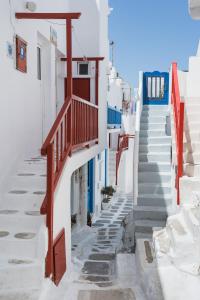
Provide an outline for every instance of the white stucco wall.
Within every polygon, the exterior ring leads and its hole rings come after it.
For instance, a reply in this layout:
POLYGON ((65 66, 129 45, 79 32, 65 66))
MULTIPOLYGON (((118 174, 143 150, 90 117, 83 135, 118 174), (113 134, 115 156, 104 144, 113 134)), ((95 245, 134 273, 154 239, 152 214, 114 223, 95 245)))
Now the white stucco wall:
POLYGON ((198 56, 194 57, 190 57, 189 60, 189 72, 187 78, 187 95, 190 97, 199 97, 200 95, 200 87, 199 83, 200 69, 200 57, 196 57, 198 56))
POLYGON ((198 48, 197 55, 198 56, 195 56, 189 57, 188 71, 178 71, 178 75, 180 92, 181 97, 200 97, 200 87, 199 83, 200 69, 200 61, 199 50, 198 48))
MULTIPOLYGON (((65 26, 53 25, 46 21, 22 20, 15 20, 14 15, 16 11, 21 12, 25 11, 23 0, 12 0, 13 6, 11 11, 12 19, 15 29, 13 29, 10 23, 10 10, 8 0, 0 2, 0 13, 1 23, 4 29, 0 36, 0 48, 1 62, 0 75, 2 80, 1 85, 0 133, 1 138, 0 177, 0 184, 3 186, 4 179, 10 175, 13 169, 17 167, 23 157, 30 157, 38 151, 41 147, 44 136, 42 136, 42 121, 43 115, 41 99, 41 92, 45 99, 45 134, 47 134, 56 116, 56 102, 57 98, 56 83, 57 81, 55 69, 61 79, 58 86, 62 86, 62 80, 65 75, 65 69, 60 65, 56 68, 55 60, 58 52, 53 44, 49 43, 50 37, 50 25, 54 27, 58 35, 58 43, 59 55, 65 55, 65 43, 66 39, 65 26), (14 69, 14 61, 6 56, 6 41, 12 43, 14 34, 15 33, 22 37, 28 44, 27 58, 28 64, 28 73, 24 74, 14 69), (44 46, 47 65, 44 72, 46 85, 46 89, 41 91, 41 83, 37 78, 37 45, 39 41, 44 46)), ((69 267, 71 259, 71 215, 70 211, 71 176, 73 172, 103 151, 106 146, 107 120, 107 71, 109 60, 108 25, 108 17, 109 9, 107 0, 59 0, 55 1, 41 0, 37 0, 37 12, 63 12, 76 11, 82 13, 81 19, 73 22, 79 42, 75 42, 74 33, 73 36, 73 56, 101 56, 105 57, 104 61, 100 63, 99 85, 99 144, 89 149, 85 149, 74 154, 67 162, 57 187, 55 195, 54 214, 54 236, 55 238, 64 226, 66 233, 67 262, 69 267)), ((100 200, 100 190, 104 179, 103 174, 99 187, 95 186, 95 192, 97 195, 97 205, 100 200)), ((57 110, 62 104, 61 100, 57 106, 57 110)), ((59 92, 59 97, 63 96, 63 92, 59 92)), ((105 173, 102 166, 102 174, 105 173)), ((61 19, 58 23, 63 23, 61 19)))
MULTIPOLYGON (((1 24, 3 29, 0 36, 0 46, 1 66, 0 70, 1 84, 1 98, 0 121, 1 150, 0 163, 0 184, 2 188, 4 181, 20 159, 20 158, 33 155, 41 146, 42 142, 42 107, 40 82, 37 78, 37 54, 38 32, 40 32, 46 42, 46 57, 47 61, 46 72, 47 76, 46 81, 46 86, 49 87, 45 95, 46 107, 48 107, 48 117, 46 127, 46 132, 52 123, 55 116, 56 91, 55 88, 55 57, 56 55, 55 46, 48 42, 50 38, 50 28, 51 24, 46 21, 20 20, 15 19, 15 12, 25 11, 23 0, 13 0, 11 9, 9 6, 9 0, 0 1, 0 14, 1 24), (14 66, 14 60, 7 56, 6 45, 7 42, 13 43, 14 34, 18 34, 21 37, 28 43, 27 54, 27 75, 16 70, 14 66), (12 23, 10 22, 11 17, 12 23)), ((37 8, 37 12, 53 11, 57 12, 62 11, 68 11, 68 6, 66 0, 59 0, 55 2, 44 0, 40 1, 36 0, 37 8)), ((57 32, 58 36, 58 48, 61 52, 65 52, 65 36, 64 27, 53 25, 57 32)))
POLYGON ((188 72, 178 71, 179 88, 180 92, 180 96, 182 97, 186 97, 187 95, 187 86, 188 72))
POLYGON ((71 183, 71 174, 81 166, 93 158, 95 158, 95 201, 94 206, 95 214, 98 214, 101 204, 101 189, 104 185, 105 179, 105 163, 104 150, 106 146, 107 120, 107 70, 109 61, 108 24, 108 14, 109 12, 107 0, 96 1, 86 0, 74 0, 69 2, 71 11, 78 11, 82 13, 79 25, 78 21, 75 25, 76 35, 81 46, 81 48, 76 46, 75 40, 74 43, 73 50, 74 56, 101 56, 105 57, 104 61, 100 63, 99 90, 99 144, 93 147, 78 152, 74 154, 68 160, 61 178, 58 185, 55 197, 54 228, 54 236, 56 236, 64 226, 66 231, 67 241, 66 245, 67 249, 67 259, 69 266, 71 261, 71 226, 70 203, 70 194, 71 190, 69 187, 71 183), (97 155, 102 152, 100 161, 98 161, 97 155), (99 169, 101 165, 101 178, 99 178, 99 169), (85 49, 83 54, 80 49, 85 49), (93 25, 91 29, 91 24, 93 25))
POLYGON ((121 78, 117 77, 118 75, 116 70, 111 64, 110 66, 109 84, 108 99, 108 105, 112 107, 116 107, 118 109, 122 109, 123 92, 122 89, 122 82, 121 78))

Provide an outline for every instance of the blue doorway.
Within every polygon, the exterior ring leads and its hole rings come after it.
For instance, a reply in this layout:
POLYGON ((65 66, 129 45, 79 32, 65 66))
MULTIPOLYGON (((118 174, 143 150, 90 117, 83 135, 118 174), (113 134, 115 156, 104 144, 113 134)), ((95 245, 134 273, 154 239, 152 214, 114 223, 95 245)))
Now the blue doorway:
POLYGON ((169 73, 167 72, 160 72, 157 71, 153 72, 145 72, 143 76, 143 104, 146 105, 168 105, 169 101, 169 73))
POLYGON ((94 159, 93 159, 88 162, 88 211, 89 213, 93 213, 94 211, 94 159))

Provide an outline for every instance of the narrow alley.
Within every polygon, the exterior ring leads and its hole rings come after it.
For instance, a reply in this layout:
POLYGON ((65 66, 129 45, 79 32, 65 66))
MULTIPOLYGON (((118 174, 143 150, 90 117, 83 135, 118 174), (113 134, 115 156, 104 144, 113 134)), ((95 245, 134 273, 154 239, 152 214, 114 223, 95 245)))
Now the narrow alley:
POLYGON ((200 300, 200 288, 200 45, 199 41, 200 25, 200 0, 177 1, 143 0, 138 1, 102 0, 35 0, 31 1, 17 0, 0 0, 0 76, 1 80, 0 119, 0 300, 200 300))

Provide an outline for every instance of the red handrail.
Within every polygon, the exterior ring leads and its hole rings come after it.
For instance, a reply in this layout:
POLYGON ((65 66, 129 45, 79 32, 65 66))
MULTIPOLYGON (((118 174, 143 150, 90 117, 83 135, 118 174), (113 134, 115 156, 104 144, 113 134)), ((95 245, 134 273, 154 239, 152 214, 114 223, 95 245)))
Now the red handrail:
POLYGON ((123 151, 128 150, 129 146, 129 140, 130 138, 134 138, 134 135, 131 135, 125 134, 123 135, 119 135, 118 138, 118 149, 116 155, 116 186, 118 183, 118 171, 120 163, 121 158, 123 151))
POLYGON ((98 143, 98 107, 87 101, 81 99, 73 95, 72 98, 67 98, 60 111, 41 149, 41 153, 43 156, 47 156, 47 192, 41 208, 41 213, 48 215, 46 220, 48 231, 48 250, 46 260, 46 277, 50 277, 54 270, 53 253, 53 222, 54 200, 54 195, 57 184, 61 175, 67 159, 73 151, 90 145, 90 143, 98 143))
POLYGON ((180 202, 180 189, 179 182, 180 184, 180 179, 183 175, 183 141, 184 121, 184 110, 185 112, 184 102, 181 101, 179 86, 178 78, 178 74, 177 63, 173 63, 172 66, 172 94, 171 99, 173 107, 174 117, 174 121, 176 140, 177 163, 177 165, 176 184, 177 192, 177 203, 179 206, 180 202))

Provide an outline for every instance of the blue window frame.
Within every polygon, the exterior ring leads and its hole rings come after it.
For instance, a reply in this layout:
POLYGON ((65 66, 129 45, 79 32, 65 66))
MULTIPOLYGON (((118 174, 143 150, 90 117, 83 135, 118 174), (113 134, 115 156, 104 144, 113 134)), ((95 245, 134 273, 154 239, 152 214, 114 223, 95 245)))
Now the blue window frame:
POLYGON ((167 105, 169 102, 169 73, 167 72, 160 72, 157 71, 153 72, 145 72, 143 76, 143 104, 146 105, 167 105))

